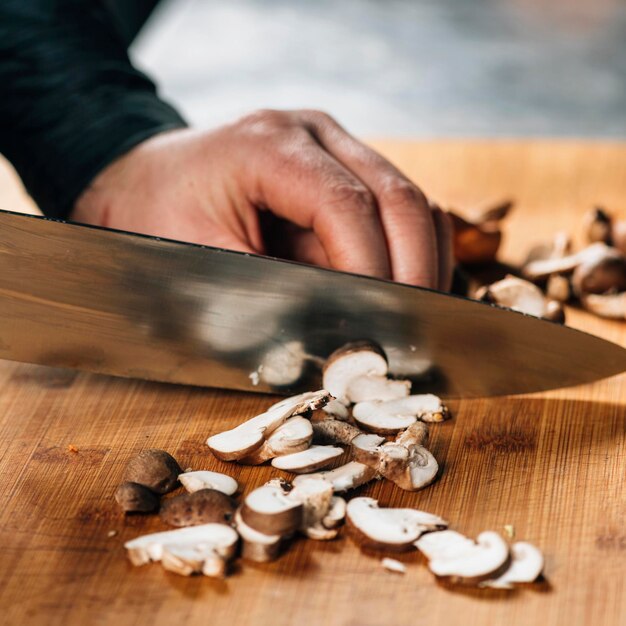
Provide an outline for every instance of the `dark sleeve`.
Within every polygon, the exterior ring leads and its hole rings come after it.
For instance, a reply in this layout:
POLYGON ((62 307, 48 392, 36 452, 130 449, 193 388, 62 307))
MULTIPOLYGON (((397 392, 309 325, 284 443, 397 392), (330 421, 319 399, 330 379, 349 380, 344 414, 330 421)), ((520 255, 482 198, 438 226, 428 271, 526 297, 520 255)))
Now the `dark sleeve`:
POLYGON ((175 109, 157 97, 155 86, 147 77, 132 66, 128 57, 124 38, 111 14, 100 0, 0 0, 0 152, 12 162, 29 192, 45 214, 57 217, 67 217, 76 199, 101 169, 139 143, 157 133, 186 125, 175 109))

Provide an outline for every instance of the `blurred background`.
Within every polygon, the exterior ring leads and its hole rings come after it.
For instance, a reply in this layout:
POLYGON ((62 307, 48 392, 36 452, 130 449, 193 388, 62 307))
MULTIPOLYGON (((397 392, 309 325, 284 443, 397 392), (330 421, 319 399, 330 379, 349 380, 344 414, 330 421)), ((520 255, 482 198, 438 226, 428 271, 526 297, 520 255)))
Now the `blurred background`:
POLYGON ((336 116, 350 131, 363 136, 429 137, 450 136, 570 136, 618 138, 626 137, 626 1, 617 0, 291 0, 161 0, 130 50, 133 60, 156 79, 163 95, 178 106, 190 122, 203 127, 218 125, 257 108, 320 108, 336 116))

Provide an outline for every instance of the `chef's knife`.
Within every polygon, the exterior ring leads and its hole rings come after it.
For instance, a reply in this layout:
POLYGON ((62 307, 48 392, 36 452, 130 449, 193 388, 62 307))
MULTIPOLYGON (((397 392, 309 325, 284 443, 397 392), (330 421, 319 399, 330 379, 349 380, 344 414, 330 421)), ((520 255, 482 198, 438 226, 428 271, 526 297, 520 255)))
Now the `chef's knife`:
POLYGON ((295 391, 319 385, 319 366, 331 351, 351 340, 369 339, 379 343, 388 353, 391 373, 416 379, 418 387, 457 397, 524 393, 584 383, 625 371, 626 349, 588 334, 481 303, 420 288, 268 258, 37 217, 0 211, 0 358, 178 383, 256 391, 295 391))

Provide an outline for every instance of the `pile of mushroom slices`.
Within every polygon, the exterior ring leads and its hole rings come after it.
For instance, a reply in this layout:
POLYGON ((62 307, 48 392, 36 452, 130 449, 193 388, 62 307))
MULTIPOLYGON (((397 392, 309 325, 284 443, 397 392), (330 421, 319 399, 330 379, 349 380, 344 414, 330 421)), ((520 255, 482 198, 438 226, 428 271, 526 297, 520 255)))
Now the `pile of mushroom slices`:
POLYGON ((222 460, 255 465, 270 461, 275 469, 302 475, 293 482, 297 486, 313 478, 322 479, 331 484, 335 492, 347 491, 377 478, 387 478, 403 489, 413 491, 426 487, 437 477, 438 462, 426 447, 428 439, 428 422, 439 422, 449 418, 449 412, 438 397, 430 394, 411 395, 411 382, 388 377, 388 361, 382 349, 371 342, 359 342, 346 345, 333 353, 326 362, 323 373, 324 390, 303 394, 282 400, 263 413, 230 430, 209 437, 207 444, 215 456, 222 460))
POLYGON ((586 310, 598 316, 613 319, 626 319, 626 221, 616 220, 603 209, 595 209, 585 216, 585 236, 590 245, 573 253, 570 237, 565 233, 557 233, 551 241, 533 247, 519 270, 519 277, 509 275, 502 280, 479 288, 473 295, 478 299, 564 324, 565 318, 563 304, 579 304, 586 310))
MULTIPOLYGON (((381 550, 391 552, 405 552, 416 548, 427 558, 429 569, 438 579, 455 584, 506 589, 511 589, 515 584, 532 583, 541 575, 544 563, 543 556, 539 549, 527 542, 517 542, 510 546, 496 531, 484 531, 474 540, 447 528, 448 522, 436 515, 408 508, 381 508, 375 499, 367 497, 355 497, 347 505, 346 519, 349 533, 360 546, 373 550, 381 550)), ((404 567, 395 568, 396 561, 385 559, 383 565, 393 571, 403 572, 404 567)))

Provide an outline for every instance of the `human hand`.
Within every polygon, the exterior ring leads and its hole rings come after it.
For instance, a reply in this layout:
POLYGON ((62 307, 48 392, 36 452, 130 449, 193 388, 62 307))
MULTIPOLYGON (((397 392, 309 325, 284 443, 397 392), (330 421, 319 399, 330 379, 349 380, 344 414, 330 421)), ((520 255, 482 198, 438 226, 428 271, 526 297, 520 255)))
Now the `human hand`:
POLYGON ((153 136, 105 168, 77 200, 71 220, 257 254, 268 254, 317 265, 443 290, 449 289, 452 267, 451 225, 446 214, 430 204, 419 189, 383 157, 348 134, 331 117, 316 111, 260 111, 214 131, 178 130, 153 136))

